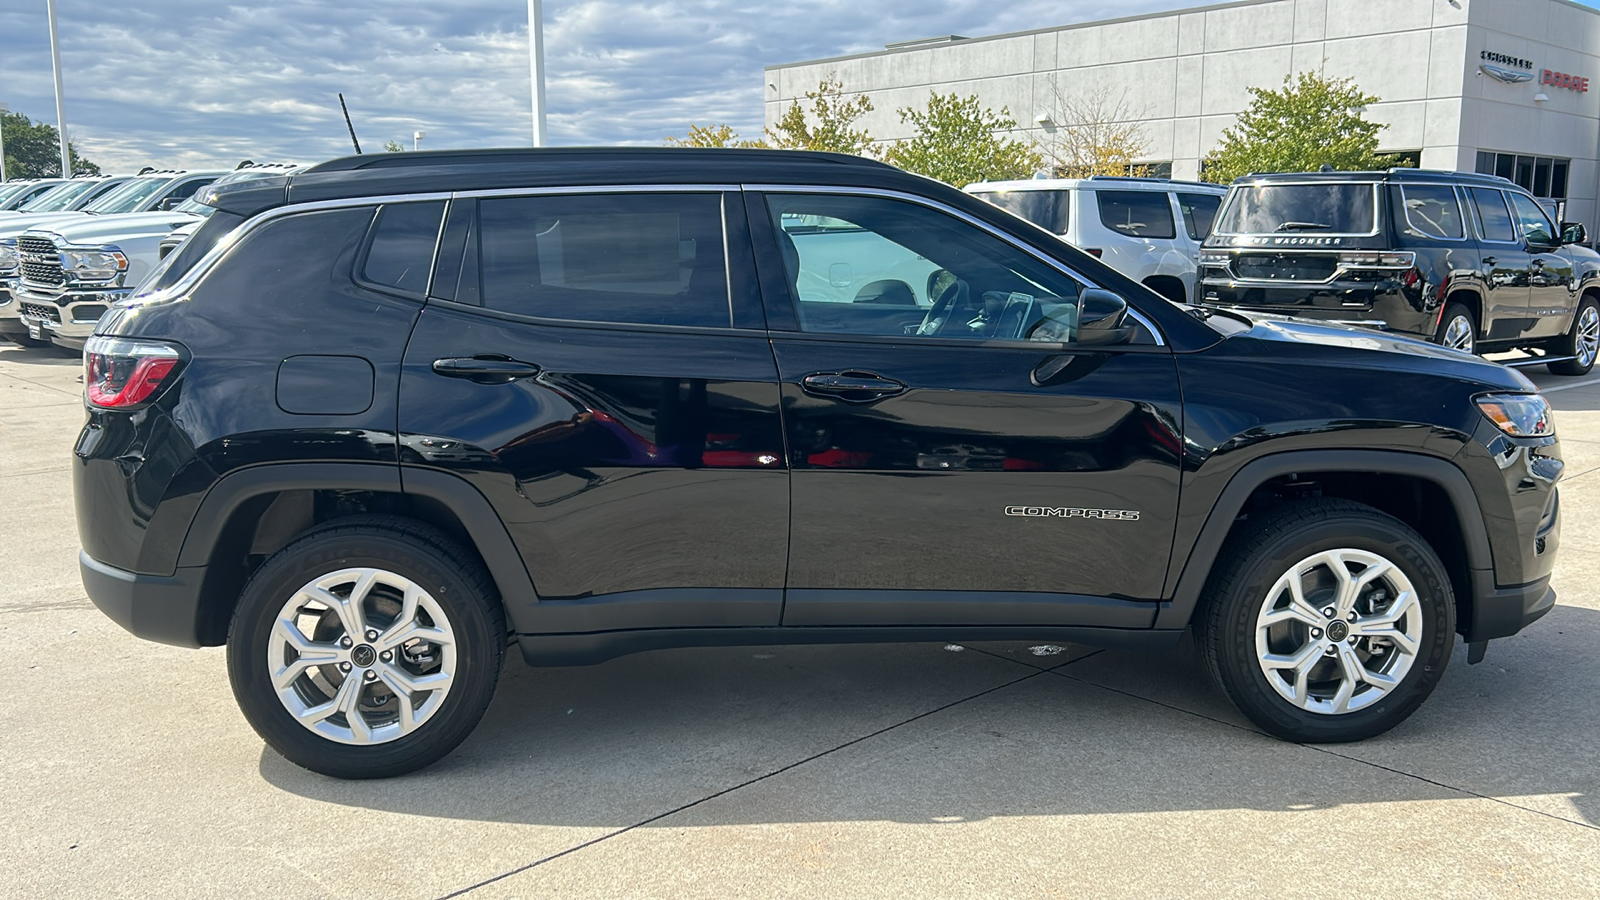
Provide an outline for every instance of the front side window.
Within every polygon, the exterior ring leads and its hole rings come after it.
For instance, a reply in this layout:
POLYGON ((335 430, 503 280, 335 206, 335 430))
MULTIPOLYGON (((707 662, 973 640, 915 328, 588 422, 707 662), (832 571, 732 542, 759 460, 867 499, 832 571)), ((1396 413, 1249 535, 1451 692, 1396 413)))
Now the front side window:
POLYGON ((1065 342, 1075 339, 1079 283, 1027 253, 964 221, 918 204, 886 198, 839 195, 770 194, 767 203, 803 331, 822 333, 1065 342))
POLYGON ((1233 188, 1217 227, 1218 233, 1233 235, 1285 234, 1337 234, 1366 235, 1376 233, 1376 185, 1372 183, 1323 183, 1245 185, 1233 188))
POLYGON ((137 211, 147 201, 159 193, 169 182, 169 177, 152 177, 150 178, 134 178, 115 190, 100 197, 85 207, 86 211, 99 214, 118 214, 137 211))
POLYGON ((1528 243, 1550 245, 1557 243, 1556 230, 1543 210, 1530 198, 1520 193, 1508 192, 1509 197, 1523 237, 1528 243))
POLYGON ((1461 239, 1466 235, 1455 190, 1450 185, 1433 185, 1411 184, 1396 187, 1396 194, 1404 211, 1404 222, 1408 233, 1422 237, 1440 239, 1461 239))
POLYGON ((1070 224, 1070 190, 986 190, 973 192, 975 196, 1031 222, 1057 235, 1063 235, 1068 232, 1070 224))
POLYGON ((710 193, 666 193, 539 196, 482 199, 479 203, 481 302, 486 308, 541 318, 654 325, 729 327, 731 323, 720 194, 710 193))
POLYGON ((1481 188, 1470 188, 1469 193, 1473 204, 1477 211, 1482 231, 1482 240, 1507 243, 1516 241, 1516 232, 1501 191, 1481 188))
POLYGON ((386 204, 380 211, 363 267, 364 281, 415 296, 421 296, 426 290, 444 209, 444 201, 386 204))
POLYGON ((1181 192, 1176 195, 1185 220, 1186 229, 1190 238, 1196 241, 1203 241, 1211 231, 1222 199, 1219 195, 1186 193, 1181 192))
POLYGON ((1175 237, 1176 233, 1170 203, 1166 193, 1151 191, 1115 191, 1102 190, 1093 192, 1097 198, 1102 224, 1117 233, 1133 237, 1168 239, 1175 237))

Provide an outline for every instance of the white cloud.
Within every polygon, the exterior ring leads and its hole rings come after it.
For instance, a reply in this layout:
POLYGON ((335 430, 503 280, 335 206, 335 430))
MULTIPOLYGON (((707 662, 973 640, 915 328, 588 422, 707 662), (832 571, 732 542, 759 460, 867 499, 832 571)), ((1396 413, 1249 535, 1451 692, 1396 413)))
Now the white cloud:
MULTIPOLYGON (((112 5, 84 0, 61 0, 59 10, 69 133, 85 155, 112 171, 157 166, 229 167, 243 158, 307 163, 351 152, 336 94, 343 91, 365 151, 395 139, 409 147, 412 130, 425 130, 430 148, 525 145, 531 141, 526 6, 519 0, 464 0, 435 4, 388 0, 260 0, 251 6, 175 0, 112 5)), ((1089 0, 1024 0, 1002 5, 982 0, 790 0, 785 4, 739 0, 545 0, 550 138, 560 144, 658 143, 694 123, 728 122, 746 136, 760 134, 763 66, 875 50, 887 42, 951 32, 976 36, 1103 18, 1108 7, 1089 0)), ((55 121, 44 3, 13 3, 0 10, 6 52, 0 56, 0 101, 39 120, 55 121)), ((1116 15, 1187 6, 1183 0, 1123 0, 1116 15)))

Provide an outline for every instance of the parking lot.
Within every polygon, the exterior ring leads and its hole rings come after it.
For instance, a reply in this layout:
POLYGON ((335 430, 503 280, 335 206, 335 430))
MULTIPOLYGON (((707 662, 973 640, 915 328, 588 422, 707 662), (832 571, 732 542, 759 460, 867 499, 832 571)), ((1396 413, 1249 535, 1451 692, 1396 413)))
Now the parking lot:
POLYGON ((304 772, 265 749, 234 706, 220 647, 196 652, 150 644, 128 635, 92 607, 79 584, 69 458, 82 415, 78 361, 57 351, 0 348, 0 642, 8 701, 0 705, 1 897, 778 897, 1334 896, 1600 896, 1600 435, 1600 377, 1565 379, 1535 373, 1555 406, 1567 469, 1557 609, 1521 635, 1491 644, 1486 662, 1468 668, 1462 645, 1440 688, 1418 714, 1387 735, 1357 745, 1295 746, 1260 735, 1213 690, 1187 647, 1163 656, 1026 644, 743 648, 652 652, 586 668, 533 670, 512 658, 485 721, 454 755, 413 777, 344 783, 304 772))

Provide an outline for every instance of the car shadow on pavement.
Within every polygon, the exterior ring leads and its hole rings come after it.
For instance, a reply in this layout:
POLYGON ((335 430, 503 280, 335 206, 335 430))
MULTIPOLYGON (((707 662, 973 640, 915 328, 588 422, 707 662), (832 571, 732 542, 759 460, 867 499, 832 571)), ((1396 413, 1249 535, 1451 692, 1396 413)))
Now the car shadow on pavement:
POLYGON ((37 347, 23 347, 0 339, 0 361, 43 366, 74 366, 81 365, 81 352, 53 345, 37 347))
POLYGON ((390 781, 343 782, 307 773, 264 748, 259 772, 281 790, 328 802, 423 816, 622 829, 666 817, 677 825, 872 820, 930 823, 999 817, 1225 809, 1292 811, 1371 803, 1494 798, 1580 824, 1600 824, 1600 670, 1588 663, 1600 628, 1600 612, 1562 605, 1523 635, 1494 643, 1484 664, 1467 666, 1461 644, 1439 688, 1417 714, 1390 733, 1359 744, 1316 747, 1284 743, 1255 731, 1212 687, 1190 649, 1155 656, 1072 647, 1053 657, 1035 657, 1026 645, 981 645, 958 652, 938 644, 676 650, 644 653, 585 668, 531 669, 510 658, 492 707, 475 733, 456 753, 423 772, 390 781))

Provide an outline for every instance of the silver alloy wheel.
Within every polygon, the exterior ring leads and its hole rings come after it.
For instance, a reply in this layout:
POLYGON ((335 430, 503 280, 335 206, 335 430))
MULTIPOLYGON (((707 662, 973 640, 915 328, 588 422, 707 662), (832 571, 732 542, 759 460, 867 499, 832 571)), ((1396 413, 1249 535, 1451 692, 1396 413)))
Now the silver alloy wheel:
POLYGON ((1287 570, 1267 593, 1256 622, 1257 661, 1267 681, 1278 694, 1302 710, 1335 716, 1369 707, 1400 685, 1413 665, 1422 642, 1422 605, 1408 577, 1391 561, 1368 551, 1345 548, 1313 554, 1287 570))
POLYGON ((383 744, 413 732, 439 711, 455 679, 457 654, 454 633, 441 607, 427 591, 397 573, 371 568, 348 568, 318 577, 295 592, 280 609, 267 644, 267 665, 276 693, 287 711, 304 727, 321 736, 340 743, 358 745, 383 744))
POLYGON ((1576 354, 1579 365, 1586 368, 1592 365, 1600 348, 1600 310, 1591 305, 1586 305, 1580 314, 1577 326, 1576 354))
POLYGON ((1441 342, 1443 346, 1469 353, 1475 352, 1475 337, 1472 319, 1465 315, 1458 315, 1451 319, 1446 328, 1441 342))

